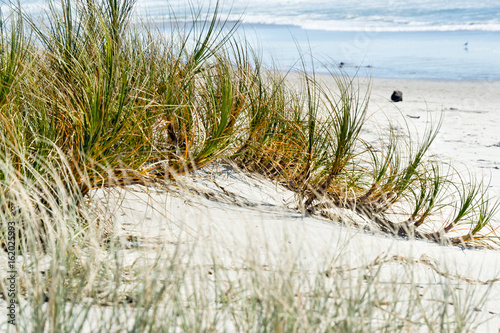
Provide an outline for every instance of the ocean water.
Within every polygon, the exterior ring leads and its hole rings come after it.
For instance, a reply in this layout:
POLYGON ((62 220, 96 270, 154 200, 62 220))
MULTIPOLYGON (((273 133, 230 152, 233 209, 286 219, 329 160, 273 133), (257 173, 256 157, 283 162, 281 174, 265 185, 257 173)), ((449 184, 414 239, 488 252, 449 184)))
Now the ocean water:
MULTIPOLYGON (((243 23, 294 26, 309 30, 352 31, 448 31, 467 30, 500 31, 500 1, 496 0, 473 1, 467 0, 412 0, 406 1, 380 0, 233 0, 221 1, 222 13, 227 15, 234 20, 240 19, 243 23)), ((153 15, 160 16, 165 14, 164 10, 168 5, 175 11, 179 18, 189 19, 190 7, 202 8, 206 11, 214 6, 214 1, 158 0, 138 0, 138 6, 153 15)))
MULTIPOLYGON (((311 60, 311 52, 315 62, 308 61, 310 68, 320 72, 342 69, 350 74, 357 74, 363 76, 455 80, 500 80, 500 0, 471 1, 467 0, 411 0, 407 1, 355 0, 224 0, 220 2, 220 16, 240 25, 239 34, 245 36, 269 66, 274 65, 285 70, 295 65, 301 55, 311 60)), ((175 20, 190 22, 194 12, 201 12, 201 17, 214 11, 215 1, 157 0, 137 0, 135 16, 159 23, 171 21, 175 12, 175 20)), ((35 13, 42 11, 45 2, 41 0, 21 0, 22 7, 35 13)))
MULTIPOLYGON (((471 1, 467 0, 415 0, 405 1, 359 0, 235 0, 222 2, 221 15, 232 21, 240 21, 242 30, 253 46, 262 56, 266 63, 285 69, 294 66, 301 55, 309 59, 314 56, 314 64, 308 63, 319 72, 335 71, 340 68, 352 75, 379 77, 456 80, 500 80, 500 0, 471 1)), ((192 8, 201 8, 201 12, 209 12, 215 5, 210 1, 199 1, 190 6, 186 1, 174 0, 169 2, 169 8, 175 12, 178 20, 190 20, 192 8)), ((147 13, 158 20, 169 19, 166 2, 156 0, 139 0, 138 4, 141 15, 147 13)))

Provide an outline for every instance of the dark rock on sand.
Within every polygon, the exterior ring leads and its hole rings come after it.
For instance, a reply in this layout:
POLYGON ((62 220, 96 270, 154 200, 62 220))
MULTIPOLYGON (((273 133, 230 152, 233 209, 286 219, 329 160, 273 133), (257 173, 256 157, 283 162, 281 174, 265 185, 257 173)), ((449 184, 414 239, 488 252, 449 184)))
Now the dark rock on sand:
POLYGON ((394 91, 391 97, 391 100, 394 102, 398 102, 403 101, 403 93, 400 91, 394 91))

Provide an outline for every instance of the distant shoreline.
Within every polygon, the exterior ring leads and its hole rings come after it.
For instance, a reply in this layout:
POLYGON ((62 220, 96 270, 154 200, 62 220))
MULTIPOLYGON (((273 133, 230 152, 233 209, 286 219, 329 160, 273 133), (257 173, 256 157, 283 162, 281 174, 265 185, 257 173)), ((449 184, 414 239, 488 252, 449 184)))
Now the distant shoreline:
POLYGON ((340 67, 349 75, 354 76, 403 79, 416 79, 454 81, 500 81, 500 46, 496 41, 499 32, 483 31, 426 31, 420 32, 408 31, 394 32, 306 30, 296 26, 260 24, 249 24, 244 23, 241 28, 242 34, 249 40, 251 45, 263 59, 265 64, 271 67, 276 64, 279 69, 287 69, 293 67, 301 69, 299 65, 300 54, 305 55, 307 70, 312 70, 310 52, 314 55, 314 71, 325 74, 329 71, 338 71, 340 67))
MULTIPOLYGON (((455 83, 460 84, 469 84, 473 85, 482 84, 500 84, 500 78, 496 79, 457 79, 435 78, 410 78, 390 77, 368 76, 355 75, 351 77, 356 79, 360 81, 377 81, 381 80, 396 81, 400 81, 404 82, 406 81, 418 83, 419 82, 423 84, 428 83, 441 83, 445 84, 449 83, 451 84, 455 83)), ((332 71, 331 73, 317 72, 314 74, 319 77, 329 77, 332 75, 339 74, 342 72, 336 71, 332 71)), ((298 74, 303 71, 297 70, 291 70, 287 72, 294 74, 298 74)), ((288 71, 282 70, 278 70, 283 73, 288 71)))

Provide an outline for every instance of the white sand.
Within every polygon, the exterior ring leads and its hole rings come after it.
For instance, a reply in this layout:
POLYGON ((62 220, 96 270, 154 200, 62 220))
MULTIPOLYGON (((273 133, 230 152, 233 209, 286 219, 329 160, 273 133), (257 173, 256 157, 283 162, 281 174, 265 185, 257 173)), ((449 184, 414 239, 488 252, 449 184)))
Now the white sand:
MULTIPOLYGON (((495 332, 500 326, 500 282, 495 282, 491 288, 480 283, 500 277, 500 252, 487 250, 466 250, 456 247, 446 247, 421 241, 408 241, 370 234, 334 223, 303 215, 298 211, 292 193, 264 179, 247 177, 237 173, 227 166, 220 166, 214 169, 199 170, 193 179, 184 178, 188 188, 165 193, 117 192, 107 197, 112 208, 118 195, 123 199, 121 208, 115 213, 115 227, 137 236, 142 244, 152 243, 171 244, 172 248, 180 244, 188 249, 195 244, 197 250, 192 260, 202 265, 209 265, 214 258, 236 271, 248 264, 249 257, 258 265, 270 269, 289 266, 300 263, 300 268, 314 274, 339 266, 354 268, 369 264, 378 258, 400 258, 382 272, 382 279, 390 284, 401 271, 401 259, 414 263, 414 283, 425 286, 424 298, 432 294, 433 289, 442 288, 442 274, 455 283, 464 298, 486 294, 486 303, 478 309, 477 323, 487 320, 479 327, 485 332, 495 332)), ((500 193, 500 132, 500 113, 496 111, 500 103, 500 82, 454 82, 376 79, 373 83, 370 108, 372 120, 385 124, 384 114, 391 120, 402 117, 413 123, 419 132, 423 131, 431 118, 438 120, 441 111, 446 112, 441 131, 436 140, 433 150, 440 158, 452 158, 492 177, 492 188, 500 193), (389 100, 393 90, 403 90, 403 102, 394 103, 389 100)), ((145 256, 143 252, 131 249, 129 253, 131 259, 145 256)))
POLYGON ((264 179, 245 176, 235 172, 229 166, 220 166, 214 169, 207 168, 197 171, 194 178, 184 178, 184 188, 166 192, 149 191, 145 193, 139 186, 133 191, 115 191, 105 196, 110 207, 116 207, 116 200, 121 202, 121 207, 115 213, 115 227, 125 235, 135 235, 140 245, 138 249, 125 250, 123 254, 132 263, 149 257, 154 260, 156 252, 146 250, 159 245, 187 253, 195 248, 185 263, 210 270, 214 261, 238 277, 242 268, 254 266, 261 267, 265 270, 280 271, 290 269, 298 269, 314 278, 323 272, 340 268, 348 270, 364 267, 380 259, 387 261, 380 272, 379 284, 408 283, 422 288, 423 304, 435 302, 446 307, 449 301, 439 298, 444 284, 449 283, 463 299, 464 306, 477 307, 475 323, 481 323, 481 332, 493 331, 500 327, 500 279, 492 284, 487 282, 500 277, 500 251, 484 250, 468 250, 457 247, 446 247, 423 241, 409 241, 382 235, 374 235, 329 221, 303 215, 295 209, 294 194, 264 179), (405 269, 404 263, 410 263, 411 279, 405 269), (480 304, 480 297, 486 297, 484 304, 480 304))
POLYGON ((450 158, 458 162, 464 163, 478 174, 491 181, 491 187, 495 192, 500 193, 500 81, 479 81, 475 82, 383 79, 374 79, 371 97, 370 110, 378 114, 385 113, 390 118, 405 116, 422 133, 431 118, 437 122, 442 111, 444 116, 441 129, 432 147, 432 152, 444 159, 450 158), (403 102, 394 103, 389 100, 393 90, 399 90, 403 92, 403 102), (416 119, 408 116, 421 118, 416 119))
MULTIPOLYGON (((355 268, 370 264, 380 257, 389 261, 380 273, 380 283, 393 283, 404 270, 403 262, 412 263, 413 281, 407 281, 422 287, 422 298, 430 303, 447 306, 449 301, 436 299, 436 291, 442 290, 444 277, 463 298, 463 303, 476 301, 469 297, 487 297, 484 305, 478 307, 475 322, 480 324, 480 332, 496 332, 500 326, 500 281, 490 286, 479 283, 500 277, 500 251, 482 250, 465 250, 458 247, 446 247, 422 241, 409 241, 371 234, 331 222, 303 215, 296 208, 294 194, 262 178, 251 178, 235 172, 227 165, 197 171, 193 177, 183 177, 180 187, 173 185, 165 191, 132 187, 128 191, 114 190, 108 193, 97 191, 94 196, 103 209, 111 208, 115 231, 126 236, 135 236, 140 246, 121 251, 129 263, 155 256, 155 246, 159 245, 170 251, 196 248, 190 264, 209 266, 214 260, 237 273, 250 263, 268 269, 283 269, 295 265, 312 276, 339 267, 355 268)), ((500 103, 500 82, 487 83, 420 81, 376 79, 373 84, 370 112, 377 112, 372 119, 384 123, 383 111, 390 119, 408 115, 421 118, 409 118, 419 130, 425 128, 429 115, 436 119, 441 111, 445 111, 443 126, 433 149, 440 157, 452 158, 491 174, 493 190, 500 190, 500 147, 494 146, 500 143, 500 114, 496 111, 500 103), (394 89, 404 91, 404 101, 396 104, 388 101, 394 89)))

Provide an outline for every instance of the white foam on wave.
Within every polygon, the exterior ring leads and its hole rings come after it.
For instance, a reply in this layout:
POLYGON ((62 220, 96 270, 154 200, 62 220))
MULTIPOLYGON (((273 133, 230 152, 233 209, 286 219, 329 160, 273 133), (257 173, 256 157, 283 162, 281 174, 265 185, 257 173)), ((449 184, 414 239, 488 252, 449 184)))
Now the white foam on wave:
POLYGON ((302 29, 309 30, 340 31, 362 31, 385 32, 411 32, 440 31, 500 31, 500 22, 493 21, 491 22, 475 22, 453 23, 439 24, 424 22, 410 22, 406 20, 363 20, 359 19, 345 20, 331 20, 313 19, 299 15, 291 17, 264 15, 257 16, 244 16, 241 23, 254 24, 283 25, 302 27, 302 29))
MULTIPOLYGON (((221 18, 251 24, 262 24, 300 27, 307 30, 342 31, 401 32, 448 31, 500 31, 500 18, 496 12, 500 10, 500 6, 493 0, 483 0, 479 3, 472 4, 469 0, 456 0, 452 2, 438 2, 434 0, 410 0, 404 4, 394 3, 389 6, 385 0, 374 0, 368 3, 364 0, 338 0, 334 2, 330 0, 251 0, 221 0, 220 14, 221 18)), ((183 0, 136 0, 136 17, 164 21, 176 20, 190 22, 198 11, 202 20, 214 11, 216 0, 194 0, 190 2, 183 0)), ((45 0, 25 0, 21 6, 25 11, 36 14, 48 10, 45 0)), ((8 12, 8 7, 2 1, 1 8, 2 12, 8 12)))
MULTIPOLYGON (((495 13, 500 10, 497 0, 483 0, 479 3, 468 0, 456 0, 452 2, 441 2, 433 0, 411 0, 404 2, 393 2, 389 4, 384 0, 373 0, 369 2, 362 0, 262 0, 221 0, 221 15, 235 21, 241 19, 242 23, 297 26, 307 30, 350 31, 385 31, 389 32, 406 31, 500 31, 500 18, 495 13)), ((178 19, 190 20, 190 7, 185 0, 171 0, 167 3, 176 13, 178 19)), ((138 0, 137 5, 142 9, 154 14, 161 6, 165 7, 163 0, 138 0)), ((199 6, 204 12, 214 8, 215 1, 203 0, 194 0, 194 7, 199 6)))
MULTIPOLYGON (((450 22, 434 22, 412 21, 411 18, 397 17, 389 17, 377 15, 363 16, 347 15, 340 19, 325 19, 325 15, 317 13, 293 13, 277 15, 273 13, 246 13, 234 12, 221 14, 221 18, 231 21, 239 21, 246 24, 260 24, 286 26, 297 26, 303 29, 308 30, 341 31, 370 31, 377 32, 444 31, 500 31, 500 20, 460 22, 448 21, 450 22)), ((160 11, 153 7, 145 6, 140 8, 140 16, 149 16, 153 18, 158 18, 160 16, 167 20, 170 16, 168 11, 160 11)), ((190 12, 177 15, 176 13, 175 19, 181 21, 191 21, 193 18, 190 12)), ((206 16, 200 15, 201 20, 206 16)))

